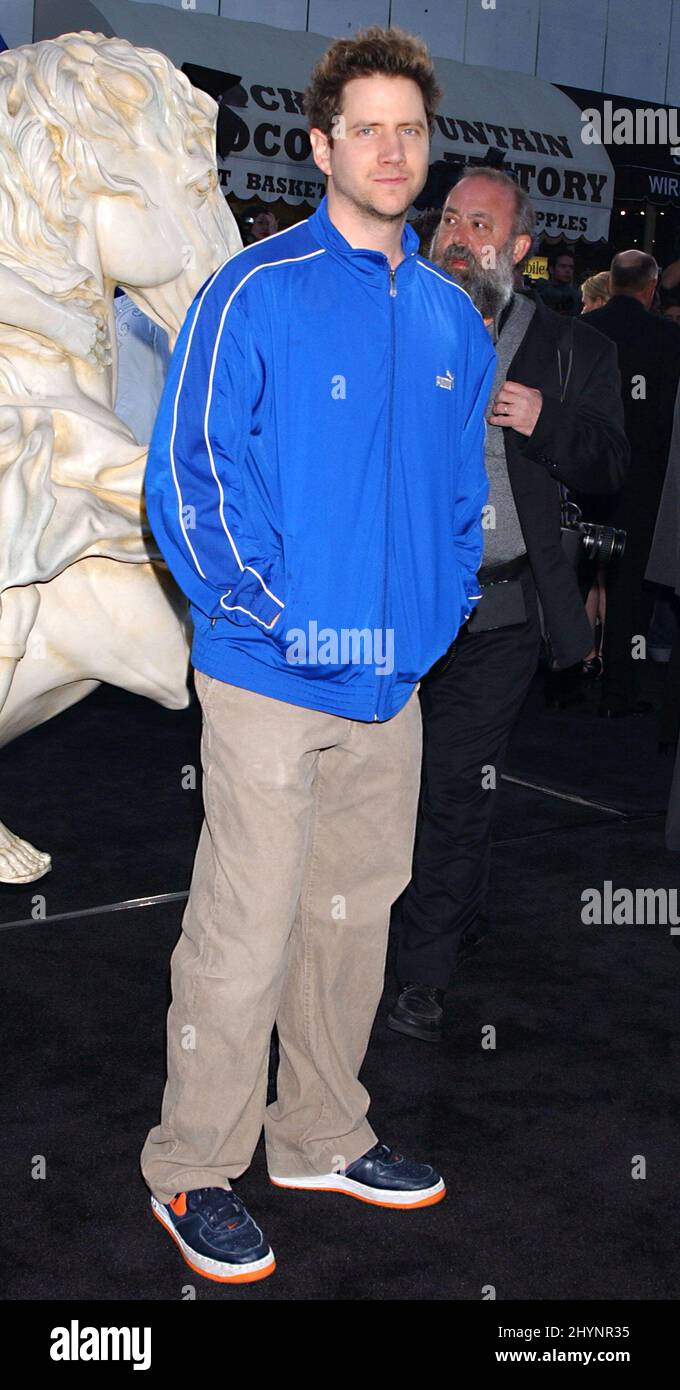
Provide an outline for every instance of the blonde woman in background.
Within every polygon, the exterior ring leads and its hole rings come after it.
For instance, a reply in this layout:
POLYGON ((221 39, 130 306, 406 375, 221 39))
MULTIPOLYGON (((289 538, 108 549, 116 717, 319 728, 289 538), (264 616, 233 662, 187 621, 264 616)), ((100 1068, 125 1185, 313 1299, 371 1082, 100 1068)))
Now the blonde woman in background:
POLYGON ((584 314, 604 306, 610 298, 609 273, 605 271, 588 277, 582 284, 580 288, 583 301, 581 313, 584 314))

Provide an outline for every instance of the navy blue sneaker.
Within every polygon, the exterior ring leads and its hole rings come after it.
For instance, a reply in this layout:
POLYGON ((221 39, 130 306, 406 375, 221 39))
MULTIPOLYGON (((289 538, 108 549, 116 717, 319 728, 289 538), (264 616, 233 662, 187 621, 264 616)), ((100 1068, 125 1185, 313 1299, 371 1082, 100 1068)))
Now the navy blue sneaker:
POLYGON ((195 1272, 219 1282, 243 1283, 265 1278, 275 1270, 275 1258, 261 1231, 249 1215, 243 1203, 231 1190, 209 1187, 179 1193, 166 1205, 151 1196, 152 1212, 176 1242, 186 1262, 195 1272))
POLYGON ((371 1204, 394 1208, 414 1208, 432 1205, 441 1201, 446 1194, 444 1181, 432 1166, 411 1161, 392 1151, 388 1146, 379 1143, 341 1172, 295 1178, 270 1177, 274 1185, 303 1190, 318 1190, 344 1193, 371 1204))

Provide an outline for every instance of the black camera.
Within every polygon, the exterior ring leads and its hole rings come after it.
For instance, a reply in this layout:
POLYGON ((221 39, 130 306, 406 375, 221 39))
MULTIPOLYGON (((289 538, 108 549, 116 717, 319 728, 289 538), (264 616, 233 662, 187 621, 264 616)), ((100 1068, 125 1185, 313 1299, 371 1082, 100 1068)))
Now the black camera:
POLYGON ((624 530, 601 524, 582 521, 581 511, 577 504, 567 499, 561 499, 561 517, 562 545, 575 569, 580 559, 584 558, 597 567, 607 566, 610 562, 623 556, 626 543, 626 534, 624 530))

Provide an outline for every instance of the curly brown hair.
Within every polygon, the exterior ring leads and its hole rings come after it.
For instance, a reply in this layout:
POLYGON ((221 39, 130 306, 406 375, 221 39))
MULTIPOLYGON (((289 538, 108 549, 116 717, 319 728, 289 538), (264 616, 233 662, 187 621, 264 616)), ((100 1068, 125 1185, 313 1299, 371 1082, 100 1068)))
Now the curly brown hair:
POLYGON ((416 82, 422 93, 430 136, 434 127, 434 116, 442 91, 438 84, 429 50, 422 39, 397 27, 384 28, 373 24, 352 37, 336 39, 315 66, 303 99, 303 107, 310 128, 318 128, 332 141, 331 135, 334 119, 340 115, 344 86, 350 79, 375 74, 409 77, 416 82))

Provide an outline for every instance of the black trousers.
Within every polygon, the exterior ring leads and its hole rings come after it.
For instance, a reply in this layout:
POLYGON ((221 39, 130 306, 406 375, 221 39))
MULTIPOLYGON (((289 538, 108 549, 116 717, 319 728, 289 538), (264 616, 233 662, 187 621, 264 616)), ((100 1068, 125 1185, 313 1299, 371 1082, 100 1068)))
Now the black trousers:
MULTIPOLYGON (((659 742, 671 744, 677 742, 680 729, 680 632, 678 632, 673 642, 670 659, 666 667, 663 702, 659 712, 657 728, 659 742)), ((677 598, 676 605, 680 602, 677 598)))
POLYGON ((673 780, 670 795, 665 828, 665 840, 666 848, 671 851, 680 852, 680 745, 679 743, 675 759, 673 780))
POLYGON ((529 571, 523 578, 527 622, 472 635, 464 628, 453 645, 448 662, 441 662, 421 681, 420 696, 423 720, 423 768, 412 879, 393 910, 399 936, 397 974, 401 984, 411 981, 447 988, 462 934, 471 928, 473 933, 484 930, 492 819, 509 737, 535 671, 541 645, 535 586, 529 571))
POLYGON ((636 637, 646 637, 651 620, 656 591, 653 585, 647 584, 644 577, 652 538, 653 522, 648 521, 637 529, 629 524, 626 548, 623 557, 609 565, 606 575, 607 605, 602 654, 604 662, 602 685, 602 702, 613 709, 623 709, 640 699, 641 675, 644 668, 644 658, 633 656, 633 644, 636 637))

